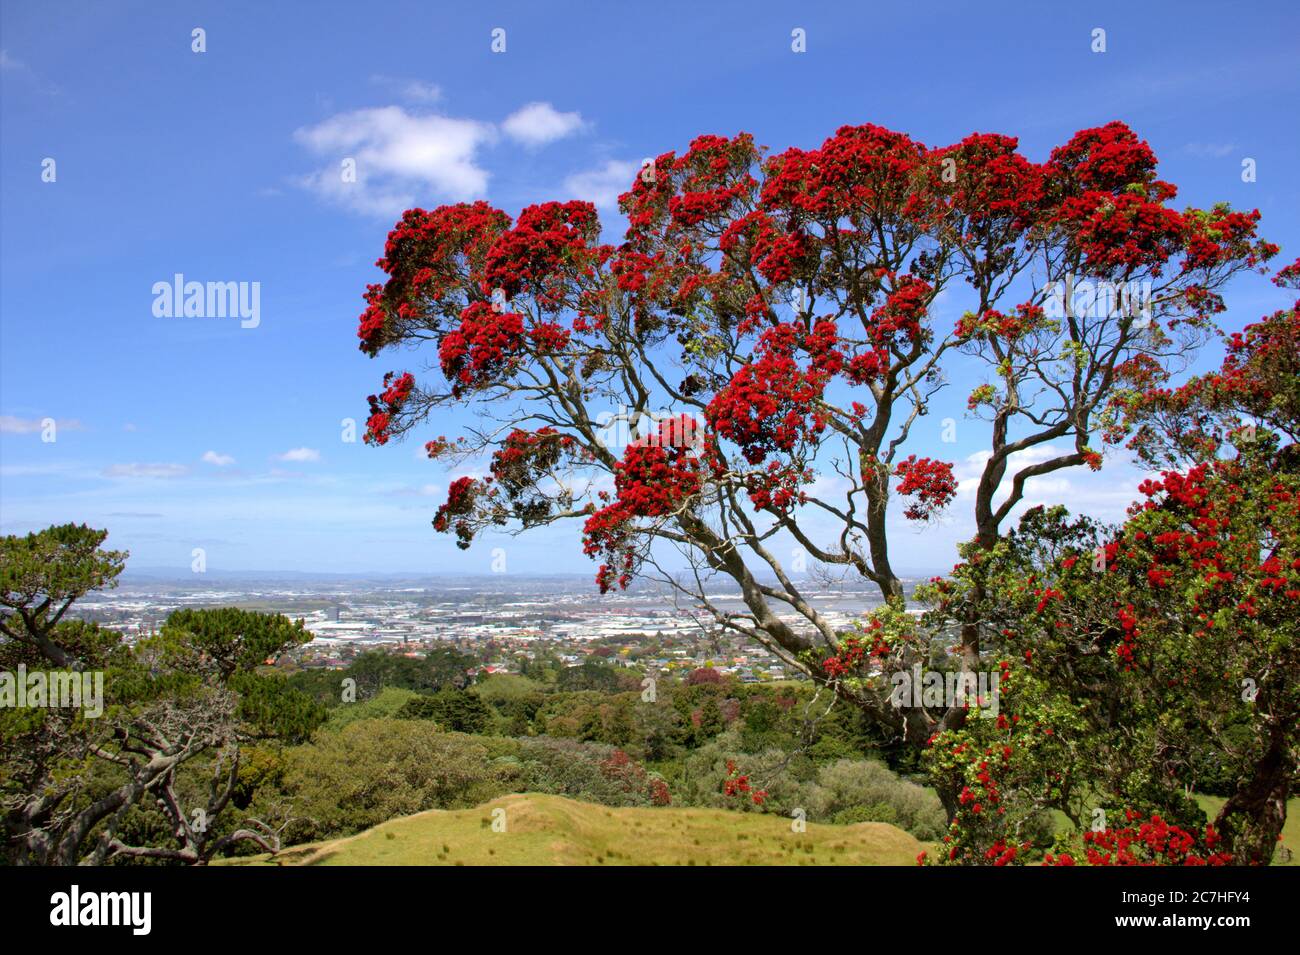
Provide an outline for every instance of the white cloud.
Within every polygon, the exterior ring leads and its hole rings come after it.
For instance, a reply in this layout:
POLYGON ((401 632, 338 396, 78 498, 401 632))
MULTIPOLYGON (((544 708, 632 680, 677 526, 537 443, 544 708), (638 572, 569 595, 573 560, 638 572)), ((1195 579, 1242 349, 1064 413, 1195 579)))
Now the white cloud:
POLYGON ((189 471, 184 465, 172 463, 126 463, 111 465, 103 471, 104 475, 111 478, 126 477, 160 478, 167 479, 183 476, 189 471))
POLYGON ((442 89, 438 85, 417 80, 405 79, 381 74, 377 74, 371 77, 371 82, 394 90, 404 99, 411 102, 424 103, 433 103, 442 99, 442 89))
POLYGON ((394 487, 388 486, 378 489, 379 494, 390 494, 403 497, 438 497, 441 489, 436 485, 430 483, 416 486, 404 486, 394 487))
POLYGON ((442 92, 440 87, 434 84, 428 84, 418 81, 411 81, 404 84, 401 88, 401 95, 410 101, 427 103, 436 102, 442 98, 442 92))
POLYGON ((321 459, 319 450, 305 447, 299 447, 288 451, 278 456, 278 460, 285 462, 317 462, 321 459))
MULTIPOLYGON (((1137 465, 1130 455, 1110 449, 1100 474, 1084 466, 1074 466, 1026 479, 1023 497, 1010 516, 1013 522, 1026 510, 1032 506, 1063 504, 1074 514, 1085 514, 1102 521, 1120 521, 1124 517, 1127 507, 1140 497, 1136 489, 1143 479, 1153 475, 1137 465)), ((1071 453, 1074 448, 1061 445, 1043 444, 1009 456, 1007 472, 994 495, 994 505, 1004 502, 1011 489, 1015 473, 1026 466, 1071 453)), ((975 494, 983 469, 992 452, 983 450, 970 455, 955 465, 954 472, 959 481, 958 498, 968 501, 975 494)), ((951 513, 963 521, 968 513, 955 506, 951 513)))
POLYGON ((7 72, 23 78, 30 83, 41 93, 47 95, 54 95, 58 93, 58 88, 47 82, 23 61, 9 54, 7 50, 0 49, 0 72, 7 72))
POLYGON ((1232 143, 1205 143, 1193 142, 1185 145, 1184 150, 1191 155, 1203 158, 1222 158, 1234 152, 1238 148, 1232 143))
POLYGON ((581 115, 577 112, 559 112, 549 102, 530 102, 503 120, 502 127, 507 136, 530 147, 542 146, 569 136, 582 129, 584 125, 581 115))
MULTIPOLYGON (((994 497, 1000 497, 1004 491, 1009 493, 1012 479, 1017 471, 1029 465, 1043 462, 1070 452, 1050 444, 1040 444, 1012 454, 1007 459, 1007 468, 1001 485, 994 497)), ((954 473, 959 482, 958 495, 963 496, 973 495, 977 490, 985 467, 992 454, 990 450, 981 450, 970 455, 954 467, 954 473)))
POLYGON ((853 485, 848 479, 834 471, 818 471, 812 483, 805 488, 806 493, 811 497, 827 502, 833 501, 837 507, 841 505, 845 496, 853 485))
POLYGON ((79 479, 93 479, 102 475, 92 470, 87 470, 85 466, 75 463, 59 463, 45 463, 38 465, 0 465, 0 477, 28 477, 61 476, 79 479))
POLYGON ((302 179, 300 183, 327 199, 366 214, 391 216, 430 198, 460 201, 481 197, 486 192, 489 175, 478 163, 478 150, 495 139, 496 131, 490 123, 441 116, 411 114, 398 105, 340 113, 314 126, 296 130, 295 139, 314 152, 331 158, 331 164, 302 179), (355 182, 344 181, 342 162, 346 159, 355 160, 355 182))
MULTIPOLYGON (((0 418, 0 433, 13 434, 28 434, 41 432, 45 427, 45 422, 52 419, 35 418, 27 419, 3 414, 0 418)), ((68 430, 73 431, 84 430, 82 425, 77 419, 61 419, 54 422, 58 430, 68 430)))
POLYGON ((602 166, 570 175, 564 182, 564 190, 576 198, 586 200, 601 208, 615 208, 619 196, 630 189, 641 164, 629 161, 609 160, 602 166))
POLYGON ((218 453, 211 449, 203 454, 201 460, 206 463, 219 467, 226 467, 236 462, 232 456, 218 453))

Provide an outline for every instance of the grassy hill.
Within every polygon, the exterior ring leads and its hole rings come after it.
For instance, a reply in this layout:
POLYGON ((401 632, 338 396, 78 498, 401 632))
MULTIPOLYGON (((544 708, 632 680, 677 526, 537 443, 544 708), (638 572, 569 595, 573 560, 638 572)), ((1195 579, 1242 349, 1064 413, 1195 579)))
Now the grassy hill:
MULTIPOLYGON (((349 838, 291 847, 273 858, 263 855, 222 861, 216 864, 245 865, 914 865, 916 855, 927 847, 906 832, 884 823, 833 826, 808 823, 806 833, 792 833, 789 821, 775 816, 696 808, 612 808, 551 795, 517 794, 502 797, 473 809, 425 812, 392 820, 349 838), (505 809, 506 832, 492 831, 492 811, 505 809)), ((1300 800, 1292 800, 1282 843, 1295 854, 1283 865, 1300 863, 1300 800)), ((1202 805, 1212 817, 1223 799, 1200 795, 1202 805)))
POLYGON ((326 865, 727 865, 913 865, 923 845, 904 831, 884 823, 862 823, 850 826, 808 824, 806 833, 791 832, 791 821, 768 815, 693 808, 611 808, 550 795, 518 794, 500 798, 473 809, 449 811, 436 810, 392 820, 350 838, 292 847, 272 859, 266 856, 230 860, 230 864, 326 865), (492 811, 505 809, 506 832, 492 831, 492 811))

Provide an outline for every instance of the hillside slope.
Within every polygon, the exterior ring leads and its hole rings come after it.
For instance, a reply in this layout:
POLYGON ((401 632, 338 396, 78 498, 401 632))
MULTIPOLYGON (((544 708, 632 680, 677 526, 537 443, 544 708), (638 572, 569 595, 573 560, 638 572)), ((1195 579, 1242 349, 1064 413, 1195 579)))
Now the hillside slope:
POLYGON ((806 833, 791 832, 791 821, 776 816, 707 809, 673 808, 612 808, 549 795, 519 794, 499 798, 475 809, 427 812, 392 820, 350 838, 293 847, 272 858, 265 856, 229 861, 233 864, 312 865, 597 865, 912 865, 924 846, 908 833, 884 823, 864 823, 848 826, 808 824, 806 833), (492 831, 493 810, 504 809, 505 832, 492 831))

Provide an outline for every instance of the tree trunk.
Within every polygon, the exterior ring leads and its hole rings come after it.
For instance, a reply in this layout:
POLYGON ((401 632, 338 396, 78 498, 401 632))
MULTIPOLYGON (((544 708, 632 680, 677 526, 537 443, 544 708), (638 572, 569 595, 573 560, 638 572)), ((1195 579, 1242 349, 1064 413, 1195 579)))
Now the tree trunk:
POLYGON ((1270 734, 1270 747, 1256 764, 1253 775, 1242 783, 1221 809, 1215 820, 1215 827, 1222 837, 1224 850, 1232 853, 1233 865, 1267 865, 1272 858, 1285 822, 1293 768, 1287 758, 1286 733, 1276 725, 1270 734))

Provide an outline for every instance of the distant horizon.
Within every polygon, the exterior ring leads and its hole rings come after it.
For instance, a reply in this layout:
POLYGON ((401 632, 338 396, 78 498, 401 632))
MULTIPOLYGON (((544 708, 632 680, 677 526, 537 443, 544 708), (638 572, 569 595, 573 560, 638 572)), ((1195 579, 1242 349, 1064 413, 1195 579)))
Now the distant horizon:
MULTIPOLYGON (((406 579, 423 577, 456 580, 503 580, 554 579, 594 580, 595 572, 585 573, 576 571, 554 572, 541 572, 527 571, 492 573, 477 573, 437 570, 380 571, 374 570, 336 571, 254 569, 233 568, 225 569, 210 569, 200 573, 164 566, 152 566, 133 568, 128 564, 119 579, 142 578, 162 579, 175 581, 208 579, 215 580, 239 577, 287 577, 307 579, 350 579, 363 578, 386 579, 406 579)), ((898 571, 904 579, 926 578, 948 571, 936 569, 923 571, 914 569, 898 571)), ((874 583, 862 576, 861 582, 874 588, 874 583)), ((813 579, 809 576, 795 575, 800 579, 813 579)), ((654 582, 658 578, 645 578, 645 582, 654 582)))

